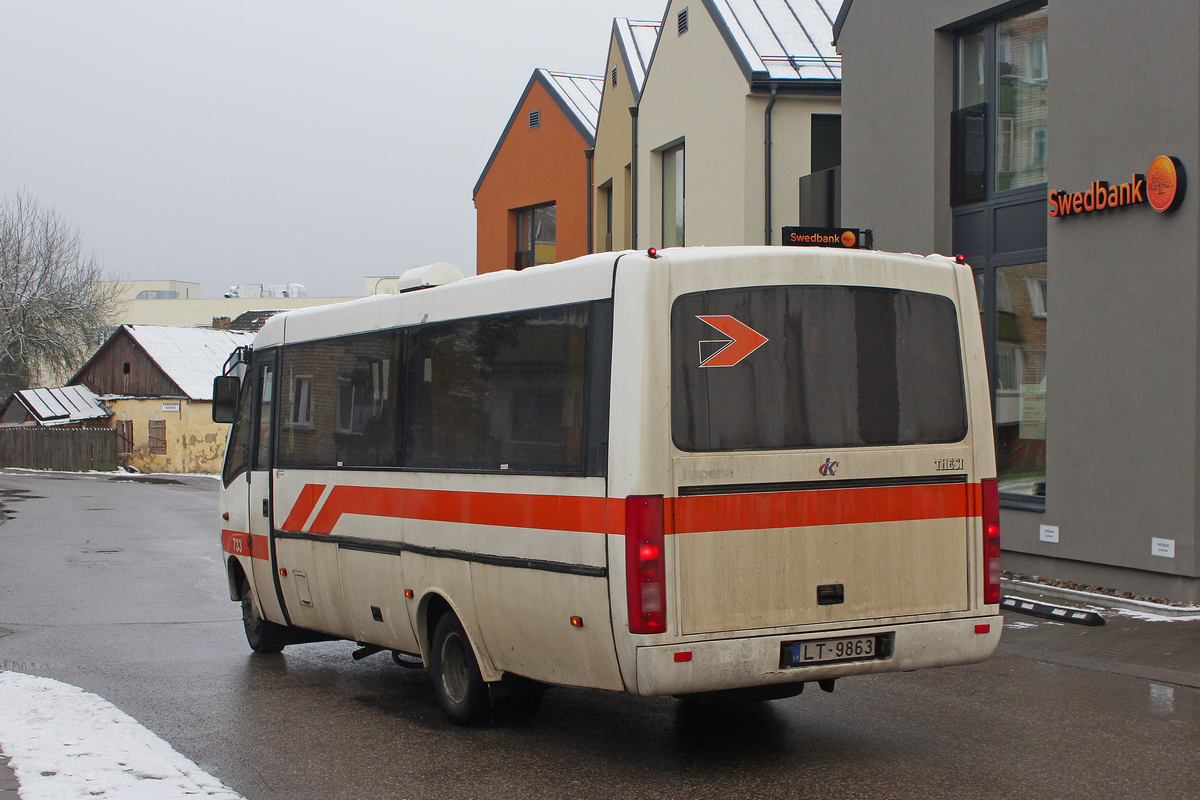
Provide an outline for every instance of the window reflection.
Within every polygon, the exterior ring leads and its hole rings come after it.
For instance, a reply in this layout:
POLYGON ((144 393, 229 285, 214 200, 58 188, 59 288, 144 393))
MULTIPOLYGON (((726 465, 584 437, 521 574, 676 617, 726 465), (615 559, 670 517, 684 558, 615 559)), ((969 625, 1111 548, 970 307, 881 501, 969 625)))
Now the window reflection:
POLYGON ((1044 496, 1046 491, 1045 445, 1046 437, 1046 262, 996 268, 996 359, 994 376, 997 461, 1000 491, 1010 493, 1044 496))
POLYGON ((1046 57, 1047 27, 1047 9, 1043 8, 997 23, 996 30, 997 111, 996 118, 996 190, 1001 191, 1046 183, 1047 111, 1047 95, 1048 77, 1046 57))

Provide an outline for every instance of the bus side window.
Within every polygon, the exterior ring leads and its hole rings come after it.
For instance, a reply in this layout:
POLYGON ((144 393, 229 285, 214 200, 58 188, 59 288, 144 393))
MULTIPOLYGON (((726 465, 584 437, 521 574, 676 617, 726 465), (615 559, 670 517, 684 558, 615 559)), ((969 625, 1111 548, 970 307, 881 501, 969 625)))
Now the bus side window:
POLYGON ((274 366, 271 362, 258 365, 258 392, 259 406, 257 416, 258 428, 256 451, 253 469, 258 470, 270 469, 271 429, 272 415, 274 396, 274 366))
POLYGON ((251 433, 253 429, 252 410, 252 402, 254 394, 252 377, 248 374, 242 384, 236 420, 232 427, 222 475, 224 485, 228 486, 237 476, 248 469, 249 463, 251 433))

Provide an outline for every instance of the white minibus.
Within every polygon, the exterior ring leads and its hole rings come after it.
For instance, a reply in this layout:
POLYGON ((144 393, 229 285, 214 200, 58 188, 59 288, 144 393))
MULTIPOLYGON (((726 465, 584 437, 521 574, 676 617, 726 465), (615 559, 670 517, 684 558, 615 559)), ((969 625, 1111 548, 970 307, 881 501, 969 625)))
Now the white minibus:
POLYGON ((839 677, 981 662, 999 641, 999 517, 990 405, 979 310, 970 267, 945 257, 803 247, 699 247, 591 255, 563 263, 465 278, 445 263, 405 273, 401 292, 273 316, 216 386, 214 418, 233 422, 222 478, 223 547, 232 599, 241 601, 248 644, 259 653, 318 639, 353 639, 357 658, 388 650, 399 664, 431 668, 440 703, 452 722, 471 723, 501 707, 522 715, 535 711, 547 684, 710 699, 769 699, 797 695, 811 681, 830 692, 839 677))

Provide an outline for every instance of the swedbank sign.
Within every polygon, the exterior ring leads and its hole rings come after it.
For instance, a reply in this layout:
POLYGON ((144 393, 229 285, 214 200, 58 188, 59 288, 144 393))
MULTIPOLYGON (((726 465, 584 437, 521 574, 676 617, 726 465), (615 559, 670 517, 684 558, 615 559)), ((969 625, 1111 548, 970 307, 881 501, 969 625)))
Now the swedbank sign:
POLYGON ((1151 164, 1146 174, 1134 173, 1128 183, 1113 184, 1103 181, 1093 181, 1087 190, 1073 193, 1055 189, 1048 193, 1048 214, 1052 217, 1064 217, 1126 206, 1147 204, 1156 211, 1167 212, 1175 210, 1182 202, 1186 188, 1186 178, 1181 161, 1173 156, 1159 156, 1151 164))

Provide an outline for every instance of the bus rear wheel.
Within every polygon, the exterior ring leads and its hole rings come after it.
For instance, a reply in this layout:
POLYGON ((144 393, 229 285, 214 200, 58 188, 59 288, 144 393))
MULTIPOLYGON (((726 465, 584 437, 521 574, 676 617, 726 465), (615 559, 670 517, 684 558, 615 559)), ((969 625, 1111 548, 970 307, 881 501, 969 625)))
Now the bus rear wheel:
POLYGON ((262 654, 280 653, 288 642, 286 628, 263 618, 249 583, 244 581, 242 585, 241 598, 243 623, 248 644, 254 652, 262 654))
POLYGON ((480 720, 490 711, 490 700, 486 684, 483 680, 470 642, 461 624, 452 612, 446 612, 439 619, 435 628, 432 644, 432 664, 439 703, 447 717, 453 724, 470 725, 480 720))

